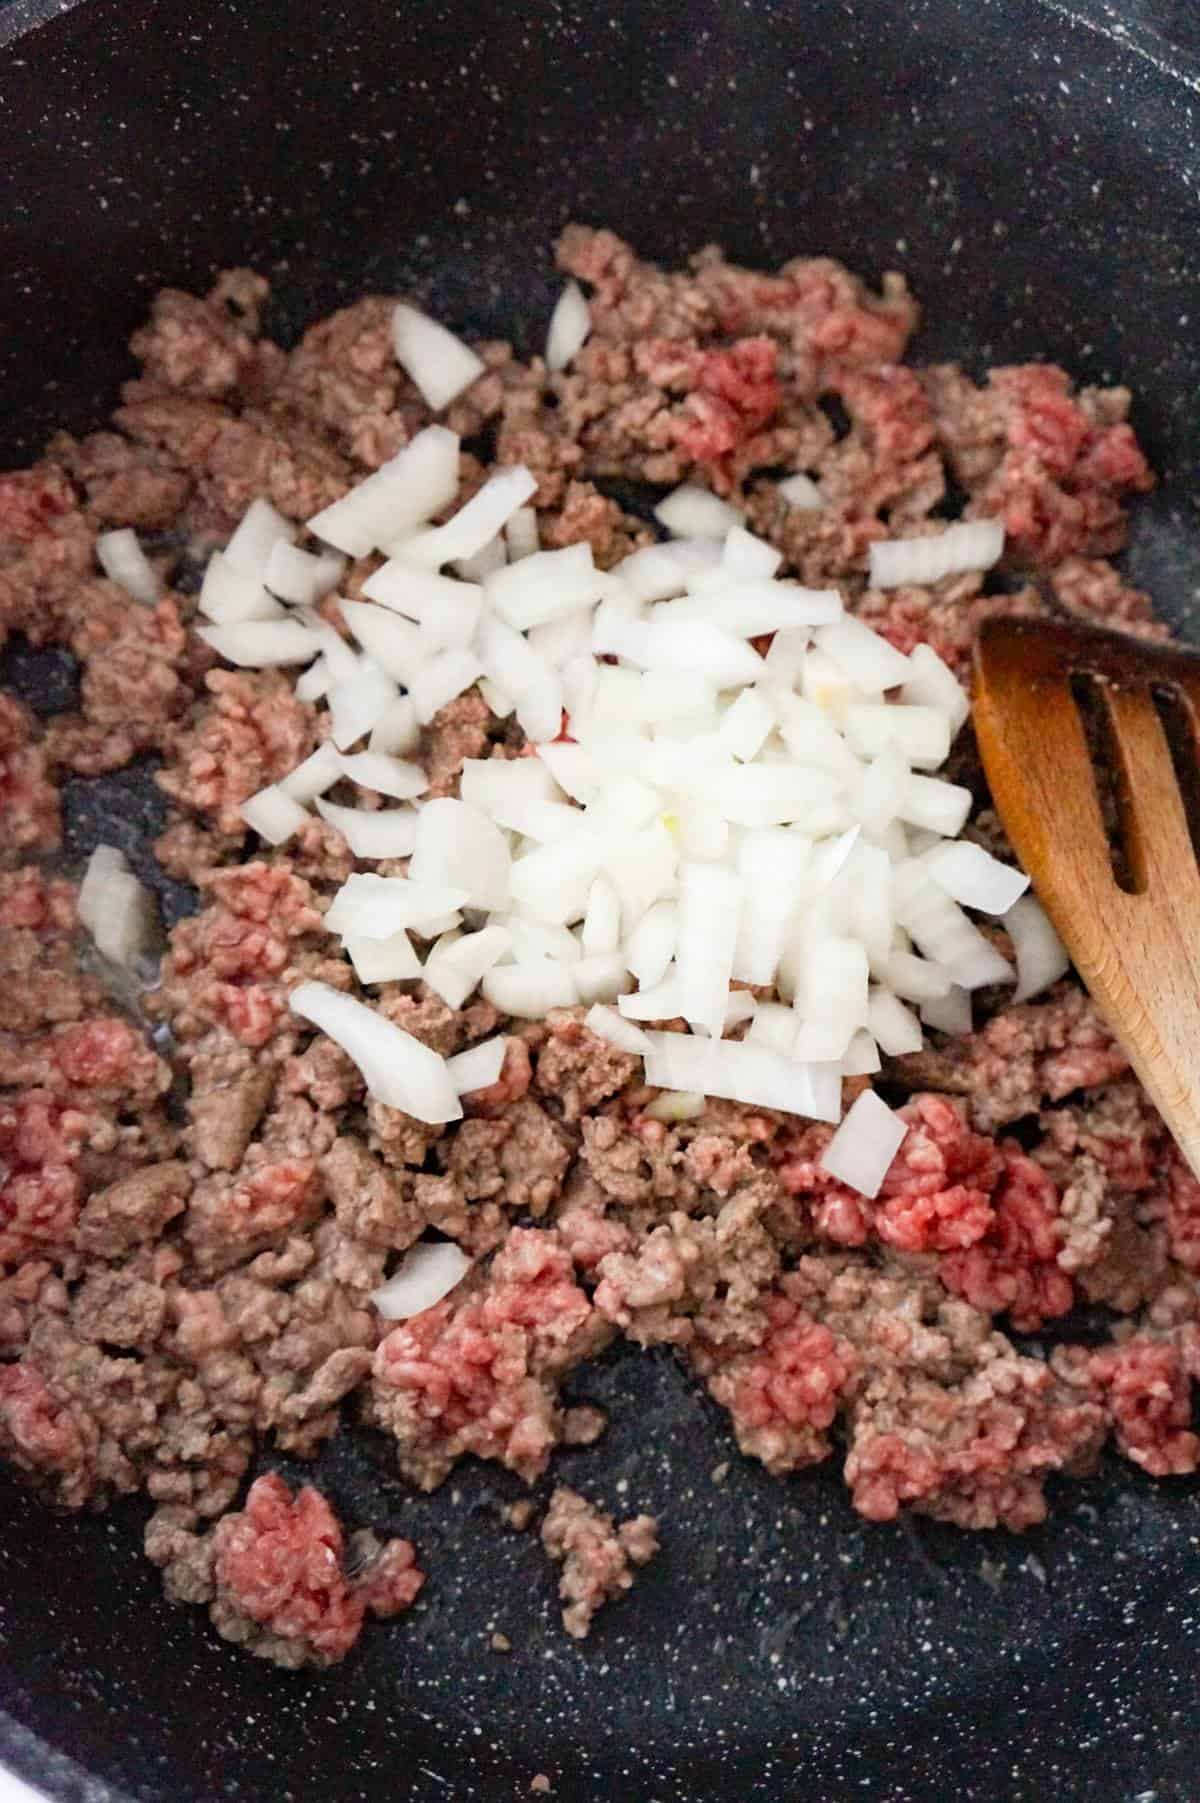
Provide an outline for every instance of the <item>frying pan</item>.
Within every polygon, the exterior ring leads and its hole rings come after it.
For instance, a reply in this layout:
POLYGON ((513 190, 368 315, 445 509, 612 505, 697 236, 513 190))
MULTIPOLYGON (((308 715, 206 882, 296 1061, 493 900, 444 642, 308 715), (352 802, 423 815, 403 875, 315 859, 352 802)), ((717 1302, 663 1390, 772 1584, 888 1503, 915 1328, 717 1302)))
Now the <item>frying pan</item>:
MULTIPOLYGON (((970 365, 1050 356, 1093 381, 1127 380, 1137 393, 1136 427, 1166 482, 1139 510, 1127 568, 1186 633, 1199 618, 1196 272, 1200 29, 1191 0, 911 0, 602 0, 391 0, 266 5, 256 0, 20 0, 0 13, 0 466, 27 458, 53 428, 98 425, 129 368, 122 345, 160 283, 202 286, 218 265, 251 261, 275 277, 273 331, 289 341, 307 321, 369 289, 408 289, 457 327, 539 344, 554 291, 549 245, 568 217, 610 225, 662 260, 717 239, 737 259, 768 265, 800 251, 832 253, 868 275, 902 267, 929 309, 917 354, 970 365)), ((580 1647, 560 1633, 550 1571, 533 1539, 497 1527, 508 1474, 465 1468, 432 1499, 406 1494, 370 1435, 344 1434, 322 1454, 316 1478, 348 1521, 411 1534, 432 1577, 422 1607, 325 1676, 283 1674, 219 1643, 200 1612, 169 1608, 138 1548, 141 1507, 60 1519, 0 1478, 0 1757, 60 1799, 416 1799, 516 1798, 545 1772, 557 1798, 687 1803, 765 1799, 1098 1799, 1163 1803, 1197 1796, 1200 1489, 1186 1481, 1155 1485, 1124 1464, 1060 1489, 1050 1525, 1020 1538, 858 1521, 831 1466, 779 1483, 737 1457, 724 1424, 667 1356, 616 1353, 580 1376, 576 1394, 606 1406, 612 1423, 601 1450, 563 1454, 555 1472, 623 1515, 645 1508, 661 1517, 666 1550, 580 1647), (513 1641, 507 1656, 488 1650, 493 1628, 513 1641)), ((72 851, 114 834, 134 851, 157 826, 155 792, 140 774, 72 787, 66 809, 72 851)), ((62 669, 21 654, 4 671, 37 705, 54 706, 62 669)), ((1062 1331, 1083 1338, 1096 1324, 1073 1316, 1062 1331)))

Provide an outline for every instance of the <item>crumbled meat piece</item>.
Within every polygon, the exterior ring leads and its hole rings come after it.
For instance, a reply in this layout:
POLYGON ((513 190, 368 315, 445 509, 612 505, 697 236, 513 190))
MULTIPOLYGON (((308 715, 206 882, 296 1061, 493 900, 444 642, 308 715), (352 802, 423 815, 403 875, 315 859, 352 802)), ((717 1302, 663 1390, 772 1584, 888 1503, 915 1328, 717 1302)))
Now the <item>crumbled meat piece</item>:
POLYGON ((568 1633, 577 1640, 586 1637, 598 1608, 629 1590, 633 1582, 633 1567, 647 1564, 658 1550, 657 1521, 644 1514, 617 1526, 612 1518, 566 1485, 556 1487, 541 1529, 542 1543, 550 1558, 563 1566, 558 1592, 563 1602, 563 1623, 568 1633))
POLYGON ((402 1250, 419 1238, 425 1224, 424 1215, 409 1189, 355 1136, 342 1133, 322 1159, 321 1169, 339 1224, 346 1236, 378 1246, 402 1250))
POLYGON ((566 1121, 575 1121, 623 1088, 639 1068, 639 1059, 595 1035, 583 1023, 583 1011, 555 1011, 547 1017, 547 1036, 537 1052, 535 1086, 542 1094, 557 1099, 566 1121))
POLYGON ((312 709, 296 699, 287 678, 275 671, 231 671, 217 669, 204 678, 211 700, 202 701, 168 747, 170 760, 157 779, 164 792, 179 804, 207 817, 223 833, 244 836, 247 830, 240 814, 240 805, 259 789, 288 775, 315 747, 312 709))

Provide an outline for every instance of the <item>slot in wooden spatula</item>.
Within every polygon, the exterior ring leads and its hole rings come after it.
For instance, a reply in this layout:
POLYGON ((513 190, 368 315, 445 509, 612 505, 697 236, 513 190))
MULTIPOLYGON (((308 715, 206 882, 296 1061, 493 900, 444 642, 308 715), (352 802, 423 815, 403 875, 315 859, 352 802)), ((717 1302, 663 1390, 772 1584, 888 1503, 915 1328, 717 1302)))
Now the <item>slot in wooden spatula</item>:
POLYGON ((1011 842, 1079 971, 1195 1173, 1200 1176, 1200 767, 1200 655, 1152 646, 1107 632, 1035 620, 1001 619, 984 625, 975 659, 975 729, 992 795, 1011 842))

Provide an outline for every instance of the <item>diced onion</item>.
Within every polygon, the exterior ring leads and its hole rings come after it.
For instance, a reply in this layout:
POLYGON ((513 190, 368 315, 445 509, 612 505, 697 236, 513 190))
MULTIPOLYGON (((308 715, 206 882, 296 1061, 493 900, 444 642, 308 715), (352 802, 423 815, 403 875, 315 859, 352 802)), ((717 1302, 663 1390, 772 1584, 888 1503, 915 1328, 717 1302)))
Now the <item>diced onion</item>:
POLYGON ((740 511, 708 490, 697 485, 685 483, 676 488, 655 507, 655 517, 662 526, 678 537, 707 536, 722 539, 731 527, 741 525, 744 517, 740 511))
POLYGON ((836 1120, 840 1109, 840 1073, 833 1068, 826 1074, 817 1067, 799 1063, 752 1042, 721 1040, 661 1031, 648 1033, 652 1048, 645 1056, 646 1082, 660 1088, 693 1091, 736 1101, 752 1107, 772 1108, 814 1119, 836 1120))
POLYGON ((343 601, 341 605, 342 616, 349 631, 376 664, 396 681, 408 686, 416 679, 428 657, 428 651, 417 626, 382 607, 368 603, 343 601))
POLYGON ((153 605, 162 593, 162 582, 143 550, 133 529, 125 528, 99 534, 96 540, 96 555, 105 575, 138 602, 144 605, 153 605))
POLYGON ((889 1056, 898 1056, 921 1050, 923 1039, 919 1019, 897 997, 884 989, 876 988, 871 993, 868 1009, 867 1028, 882 1052, 889 1056))
POLYGON ((377 752, 367 751, 341 757, 341 774, 363 787, 393 799, 410 800, 424 793, 430 784, 423 766, 377 752))
POLYGON ((510 851, 505 835, 481 811, 458 799, 444 798, 427 801, 419 811, 409 873, 412 880, 451 885, 465 891, 472 906, 488 909, 505 909, 509 901, 510 851))
POLYGON ((484 364, 477 354, 445 327, 410 305, 398 303, 392 315, 392 337, 396 358, 416 385, 427 405, 435 411, 440 411, 467 389, 484 371, 484 364))
POLYGON ((148 952, 157 936, 158 923, 153 896, 130 869, 123 853, 118 848, 101 845, 93 850, 79 890, 77 905, 81 925, 88 931, 101 954, 115 964, 132 971, 140 958, 148 952))
POLYGON ((411 696, 397 695, 372 727, 368 740, 368 748, 371 752, 386 755, 400 755, 416 750, 420 740, 420 730, 411 696))
POLYGON ((642 1111, 646 1117, 668 1124, 699 1118, 707 1107, 707 1099, 701 1092, 690 1092, 662 1090, 642 1111))
POLYGON ((224 552, 225 559, 235 568, 262 582, 265 578, 272 554, 278 544, 291 544, 299 531, 294 523, 283 515, 263 496, 252 502, 232 534, 224 552))
POLYGON ((801 471, 778 483, 778 492, 781 497, 790 507, 805 511, 815 511, 825 505, 820 490, 810 476, 801 471))
POLYGON ((484 997, 502 1012, 519 1018, 540 1019, 553 1009, 574 1006, 577 998, 570 967, 547 958, 527 963, 494 966, 483 975, 481 986, 484 997))
POLYGON ((264 581, 271 593, 293 604, 313 606, 335 588, 345 568, 345 558, 338 552, 308 553, 280 537, 273 545, 266 565, 264 581))
POLYGON ((393 559, 387 562, 363 584, 362 594, 369 601, 376 601, 420 623, 423 629, 426 643, 435 647, 468 644, 476 632, 485 590, 479 583, 464 581, 393 559))
POLYGON ((281 619, 285 617, 283 608, 267 591, 259 577, 231 563, 225 553, 213 552, 207 564, 197 603, 199 611, 215 625, 224 626, 257 619, 281 619))
POLYGON ((485 1089, 496 1083, 500 1077, 508 1044, 507 1036, 498 1035, 447 1059, 447 1070, 458 1094, 463 1095, 485 1089))
POLYGON ((408 1249, 400 1265, 386 1283, 369 1294, 378 1313, 385 1319, 393 1321, 411 1319, 439 1303, 460 1283, 470 1269, 472 1260, 452 1241, 438 1242, 419 1242, 408 1249))
POLYGON ((908 1132, 907 1124, 870 1089, 866 1089, 854 1102, 821 1157, 820 1164, 831 1176, 868 1198, 877 1197, 883 1180, 908 1132))
POLYGON ((473 556, 501 531, 518 508, 526 504, 537 489, 536 477, 522 465, 502 469, 492 475, 470 500, 443 525, 417 534, 404 543, 403 554, 406 560, 431 568, 473 556))
POLYGON ((354 857, 375 860, 410 856, 416 841, 418 814, 413 807, 374 810, 351 808, 330 803, 319 797, 314 804, 322 817, 340 832, 354 857))
POLYGON ((408 685, 417 720, 422 724, 428 724, 440 710, 473 686, 482 672, 482 663, 474 651, 466 647, 450 647, 431 657, 412 677, 408 685))
POLYGON ((928 1026, 951 1035, 962 1036, 970 1034, 973 1029, 972 1006, 970 992, 955 986, 950 988, 944 997, 923 1002, 920 1009, 921 1020, 928 1026))
POLYGON ((585 1026, 594 1034, 612 1044, 620 1050, 639 1056, 651 1049, 651 1041, 649 1035, 612 1008, 601 1004, 596 1004, 590 1008, 584 1020, 585 1026))
POLYGON ((910 675, 900 691, 900 699, 903 704, 933 707, 946 714, 952 734, 956 733, 969 716, 970 705, 967 693, 958 679, 930 645, 921 642, 909 654, 910 675))
POLYGON ((492 924, 475 933, 461 936, 451 935, 439 940, 428 956, 422 974, 424 980, 450 1008, 459 1009, 477 986, 482 976, 505 956, 511 946, 511 936, 505 928, 492 924))
POLYGON ((447 1071, 446 1060, 384 1016, 326 984, 311 981, 300 984, 288 997, 292 1011, 311 1022, 343 1049, 360 1070, 371 1096, 426 1123, 438 1125, 462 1118, 462 1108, 447 1071))
POLYGON ((297 620, 285 619, 250 619, 227 625, 196 627, 197 634, 226 661, 242 668, 266 668, 309 662, 320 648, 320 640, 310 627, 297 620))
POLYGON ((817 645, 855 687, 867 694, 874 694, 897 687, 908 680, 911 670, 908 658, 899 652, 886 639, 854 616, 845 616, 834 624, 818 628, 815 636, 817 645))
POLYGON ((359 980, 364 984, 407 980, 422 975, 420 962, 406 932, 402 930, 383 938, 370 938, 357 935, 347 935, 343 942, 359 980))
POLYGON ((586 541, 557 550, 537 551, 489 575, 483 587, 489 605, 512 626, 522 631, 547 623, 600 600, 609 579, 594 568, 591 546, 586 541))
POLYGON ((961 905, 994 915, 1006 915, 1030 886, 1025 874, 995 858, 979 845, 966 841, 940 844, 924 855, 922 861, 936 883, 961 905))
POLYGON ((1043 991, 1065 975, 1070 965, 1069 955, 1036 896, 1025 895, 1004 916, 1003 923, 1012 943, 1017 963, 1017 986, 1013 1000, 1023 1003, 1043 991))
POLYGON ((394 680, 368 658, 360 661, 353 676, 332 685, 326 697, 331 719, 331 738, 340 751, 345 751, 373 729, 384 716, 395 698, 396 690, 394 680))
POLYGON ((342 759, 333 743, 326 742, 295 768, 280 783, 281 790, 295 801, 302 804, 310 802, 323 794, 339 780, 342 774, 342 759))
POLYGON ((361 557, 430 519, 453 501, 458 491, 459 437, 441 426, 430 426, 421 432, 388 461, 345 496, 308 520, 308 531, 351 557, 361 557))
POLYGON ((540 541, 537 514, 533 507, 524 506, 517 509, 509 519, 504 529, 509 561, 516 562, 536 553, 540 547, 540 541))
POLYGON ((242 803, 239 810, 242 817, 254 832, 271 845, 282 844, 308 823, 310 816, 298 800, 281 785, 268 785, 242 803))
POLYGON ((590 331, 590 316, 587 302, 576 281, 569 281, 556 302, 549 325, 545 351, 545 361, 549 371, 560 371, 567 366, 582 347, 590 331))
POLYGON ((1005 532, 1001 521, 989 520, 955 523, 939 535, 871 543, 869 584, 874 588, 884 589, 902 586, 931 586, 947 576, 961 572, 988 569, 998 561, 1003 552, 1005 532))
POLYGON ((465 889, 440 883, 416 881, 409 877, 382 877, 372 873, 356 873, 347 878, 336 894, 324 918, 326 929, 348 936, 385 938, 402 928, 424 928, 443 915, 456 911, 468 901, 468 893, 465 889))

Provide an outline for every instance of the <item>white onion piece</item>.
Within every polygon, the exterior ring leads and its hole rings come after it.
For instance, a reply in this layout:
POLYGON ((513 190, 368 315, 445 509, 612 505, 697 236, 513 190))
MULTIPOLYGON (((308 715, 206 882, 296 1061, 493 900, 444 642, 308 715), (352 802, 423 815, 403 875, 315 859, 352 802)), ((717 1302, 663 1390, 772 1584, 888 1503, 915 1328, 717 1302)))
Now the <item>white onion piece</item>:
POLYGON ((421 765, 376 752, 368 751, 341 757, 341 773, 361 787, 396 800, 411 800, 424 793, 429 787, 428 774, 421 765))
POLYGON ((1004 916, 1003 924, 1012 942, 1017 963, 1018 980, 1014 1000, 1021 1003, 1040 993, 1066 974, 1070 964, 1069 956, 1049 918, 1035 896, 1025 895, 1004 916))
POLYGON ((435 647, 468 644, 477 629, 485 590, 479 583, 467 582, 393 559, 387 562, 362 585, 363 596, 420 623, 427 643, 435 647))
POLYGON ((298 548, 281 537, 273 545, 265 567, 264 582, 271 593, 290 603, 312 607, 336 587, 346 567, 346 558, 339 553, 328 551, 315 555, 298 548))
POLYGON ((868 961, 863 947, 855 941, 831 934, 814 934, 802 944, 794 1006, 802 1024, 795 1045, 795 1056, 816 1062, 841 1059, 855 1030, 868 1024, 868 961))
POLYGON ((883 637, 857 618, 847 615, 832 625, 818 628, 815 637, 818 647, 834 663, 849 682, 866 694, 876 694, 904 683, 912 672, 908 658, 899 652, 883 637))
POLYGON ((500 829, 479 810, 458 799, 441 798, 428 801, 419 810, 409 873, 411 880, 462 888, 468 894, 470 905, 486 909, 506 909, 509 900, 510 858, 509 843, 500 829))
POLYGON ((882 988, 874 988, 871 993, 868 1008, 867 1027, 882 1052, 890 1057, 919 1051, 923 1044, 923 1037, 918 1017, 894 995, 882 988))
POLYGON ((790 627, 775 633, 765 655, 763 682, 790 690, 803 669, 805 653, 811 640, 811 632, 805 627, 790 627))
POLYGON ((904 999, 922 1004, 939 1002, 949 995, 953 987, 949 972, 940 965, 918 957, 910 952, 892 949, 873 968, 875 973, 888 989, 904 999))
POLYGON ((584 1005, 615 1001, 632 983, 623 957, 617 953, 592 955, 581 959, 571 965, 571 974, 577 1000, 584 1005))
POLYGON ((970 705, 967 693, 958 679, 931 646, 921 642, 909 653, 910 675, 900 691, 899 699, 906 705, 932 706, 947 715, 952 735, 957 732, 969 717, 970 705))
POLYGON ((502 469, 490 477, 471 499, 443 525, 416 534, 403 545, 403 554, 406 560, 431 568, 473 556, 501 531, 518 508, 527 503, 536 491, 537 482, 529 470, 520 465, 502 469))
POLYGON ((595 569, 590 544, 585 541, 557 550, 538 551, 493 573, 483 585, 488 604, 511 625, 522 631, 545 623, 600 600, 609 581, 605 574, 595 569))
POLYGON ((456 574, 466 582, 481 585, 486 577, 505 565, 507 561, 505 536, 498 533, 473 556, 455 561, 453 565, 456 574))
POLYGON ((842 1058, 840 1066, 843 1077, 871 1076, 881 1069, 881 1059, 879 1049, 871 1035, 866 1029, 859 1029, 852 1037, 842 1058))
POLYGON ((860 757, 870 758, 878 755, 888 747, 894 747, 909 764, 920 769, 936 769, 947 758, 950 747, 950 724, 946 714, 933 708, 885 703, 859 703, 848 706, 844 719, 844 732, 851 747, 860 757))
POLYGON ((906 1123, 871 1090, 867 1088, 856 1100, 820 1158, 820 1165, 839 1181, 868 1198, 875 1198, 908 1130, 906 1123))
POLYGON ((602 875, 594 880, 589 890, 587 906, 583 921, 581 935, 583 950, 590 957, 616 953, 620 943, 620 902, 616 891, 609 879, 602 875))
POLYGON ((494 966, 483 975, 481 986, 485 998, 502 1013, 525 1019, 541 1019, 553 1009, 574 1007, 577 998, 570 967, 547 958, 528 963, 494 966))
POLYGON ((375 938, 352 934, 344 936, 343 943, 358 978, 363 984, 408 980, 422 975, 420 962, 406 932, 401 930, 382 938, 375 938))
POLYGON ((533 962, 540 958, 548 958, 565 963, 579 962, 583 955, 579 939, 565 926, 529 920, 513 915, 505 920, 510 933, 512 958, 519 963, 533 962))
POLYGON ((755 985, 770 985, 774 980, 790 925, 800 904, 811 857, 810 841, 796 833, 770 829, 747 832, 737 852, 737 867, 743 890, 742 922, 734 958, 733 977, 755 985))
POLYGON ((281 845, 307 824, 311 817, 300 803, 280 785, 268 785, 254 794, 241 804, 239 811, 246 824, 261 838, 271 845, 281 845))
POLYGON ((410 856, 415 843, 418 816, 415 807, 402 807, 391 809, 369 810, 336 805, 319 796, 314 804, 321 816, 341 833, 354 857, 375 860, 410 856))
POLYGON ((602 784, 602 773, 596 762, 582 744, 550 741, 541 743, 538 748, 539 759, 549 770, 559 788, 574 800, 585 803, 596 798, 602 784))
POLYGON ((464 1095, 488 1088, 500 1079, 508 1044, 507 1035, 497 1035, 447 1059, 447 1071, 458 1094, 464 1095))
POLYGON ((340 779, 342 772, 342 759, 333 743, 326 742, 321 745, 282 780, 279 786, 286 795, 301 804, 311 802, 324 793, 340 779))
POLYGON ((554 740, 561 729, 563 705, 563 684, 558 672, 539 656, 521 635, 505 622, 485 614, 476 639, 476 647, 484 673, 514 697, 518 722, 532 742, 554 740))
POLYGON ((967 990, 993 983, 1014 980, 1012 967, 915 860, 894 867, 894 901, 896 917, 927 957, 944 967, 953 981, 967 990))
POLYGON ((392 340, 396 358, 417 387, 427 405, 434 411, 440 411, 467 389, 484 371, 484 364, 477 354, 460 339, 435 320, 408 304, 398 302, 392 314, 392 340))
POLYGON ((477 986, 482 976, 507 954, 511 945, 511 936, 506 928, 492 924, 473 934, 447 936, 438 940, 426 960, 422 973, 424 980, 450 1008, 459 1009, 477 986))
POLYGON ((753 829, 792 823, 815 836, 843 829, 846 819, 845 807, 838 798, 835 782, 826 772, 793 765, 759 763, 712 770, 705 776, 705 793, 711 805, 717 808, 731 823, 753 829))
POLYGON ((438 1304, 458 1285, 471 1267, 471 1260, 455 1243, 445 1242, 419 1242, 408 1249, 400 1265, 386 1283, 370 1293, 370 1299, 379 1314, 386 1320, 407 1320, 438 1304))
POLYGON ((423 725, 428 724, 440 710, 475 684, 482 672, 482 666, 476 652, 466 647, 450 647, 429 658, 413 675, 408 685, 417 720, 423 725))
POLYGON ((685 483, 676 488, 657 505, 654 512, 659 523, 677 537, 712 537, 722 540, 731 527, 743 524, 743 515, 739 510, 718 497, 709 490, 694 484, 685 483))
POLYGON ((560 617, 531 628, 528 633, 528 642, 537 655, 559 671, 574 660, 589 655, 592 635, 592 609, 585 607, 566 611, 560 617))
POLYGON ((754 580, 772 578, 784 562, 783 552, 740 525, 731 526, 724 539, 720 568, 738 577, 754 580))
POLYGON ((361 602, 341 601, 341 613, 348 630, 376 664, 395 680, 409 687, 428 660, 428 650, 416 625, 381 606, 361 602))
POLYGON ((612 1008, 598 1003, 590 1008, 583 1023, 592 1033, 623 1051, 640 1056, 650 1049, 651 1041, 645 1032, 612 1008))
POLYGON ((838 880, 838 904, 842 907, 848 932, 861 943, 872 961, 886 957, 892 941, 893 928, 891 860, 885 850, 860 838, 853 847, 838 880))
POLYGON ((130 527, 98 534, 96 541, 96 555, 105 575, 133 599, 143 605, 154 605, 163 591, 163 583, 139 543, 136 532, 130 527))
POLYGON ((646 1117, 668 1124, 676 1123, 697 1118, 704 1113, 708 1099, 700 1092, 662 1090, 642 1111, 646 1117))
POLYGON ((278 544, 291 544, 298 535, 297 525, 283 515, 263 496, 252 501, 225 547, 224 556, 231 566, 262 582, 265 577, 272 553, 278 544))
POLYGON ((267 668, 309 662, 320 648, 320 640, 310 628, 296 619, 250 619, 227 625, 196 627, 197 635, 228 662, 242 668, 267 668))
POLYGON ((368 748, 371 752, 386 755, 400 755, 417 749, 420 737, 420 730, 411 696, 397 695, 372 727, 368 740, 368 748))
POLYGON ((311 1022, 344 1050, 360 1070, 371 1096, 426 1123, 438 1125, 462 1118, 462 1108, 449 1077, 445 1060, 407 1032, 364 1004, 322 983, 309 981, 298 986, 288 997, 292 1011, 311 1022))
POLYGON ((785 1056, 790 1056, 796 1040, 798 1025, 794 1011, 783 1003, 766 1001, 759 1003, 745 1038, 750 1043, 763 1045, 785 1056))
MULTIPOLYGON (((622 561, 613 572, 640 603, 664 600, 683 593, 687 580, 687 569, 678 554, 681 547, 677 544, 644 546, 622 561)), ((717 539, 705 539, 704 543, 710 547, 709 567, 715 567, 720 563, 721 550, 717 539)))
POLYGON ((331 720, 331 738, 340 751, 346 750, 373 729, 387 711, 396 696, 396 688, 393 679, 369 659, 359 660, 355 674, 348 679, 335 682, 329 690, 326 698, 331 720))
POLYGON ((973 798, 969 789, 935 777, 911 774, 905 783, 897 814, 901 822, 952 838, 961 831, 970 812, 973 798))
POLYGON ((513 861, 510 876, 510 896, 517 907, 533 918, 559 924, 566 924, 583 919, 591 887, 607 851, 607 844, 599 834, 581 827, 575 834, 524 853, 513 861))
POLYGON ((972 1002, 970 992, 953 985, 944 997, 922 1003, 920 1010, 921 1019, 928 1026, 951 1035, 968 1036, 973 1030, 972 1002))
POLYGON ((828 1075, 749 1041, 729 1041, 669 1032, 650 1032, 651 1050, 645 1055, 646 1081, 654 1086, 674 1090, 695 1091, 740 1102, 751 1107, 766 1107, 814 1119, 836 1120, 840 1108, 840 1071, 828 1075))
POLYGON ((603 859, 603 868, 614 884, 621 904, 623 931, 628 934, 634 925, 655 902, 675 892, 679 849, 663 821, 658 820, 628 837, 615 834, 610 837, 603 859))
POLYGON ((577 282, 570 280, 566 285, 555 304, 549 324, 544 355, 547 369, 553 372, 564 370, 587 340, 591 327, 588 304, 577 282))
POLYGON ((675 956, 678 928, 678 910, 674 901, 659 901, 654 904, 634 923, 625 943, 625 954, 628 967, 644 990, 654 988, 662 981, 675 956))
POLYGON ((742 761, 749 761, 756 757, 775 724, 774 711, 756 688, 743 688, 722 717, 719 733, 720 740, 733 755, 742 761))
POLYGON ((922 861, 939 886, 961 905, 994 915, 1006 915, 1029 887, 1029 878, 1022 872, 994 857, 979 845, 964 840, 953 844, 943 843, 924 855, 922 861))
POLYGON ((675 958, 682 1013, 688 1021, 719 1037, 722 1032, 740 925, 742 905, 742 885, 736 873, 717 866, 689 861, 679 869, 679 899, 675 958))
POLYGON ((763 660, 751 647, 733 634, 706 621, 654 621, 639 629, 637 639, 622 654, 645 670, 690 671, 705 677, 715 688, 731 688, 756 681, 763 673, 763 660))
POLYGON ((680 995, 676 972, 672 964, 662 981, 652 987, 643 987, 633 993, 622 994, 616 1002, 621 1015, 629 1020, 650 1022, 676 1019, 680 1014, 680 995))
POLYGON ((297 609, 296 616, 316 635, 321 647, 322 654, 329 668, 333 683, 349 682, 361 673, 364 666, 361 658, 354 648, 330 622, 314 609, 297 609))
POLYGON ((514 759, 496 758, 463 760, 460 777, 460 795, 462 800, 511 830, 521 830, 515 823, 532 803, 555 801, 559 794, 558 788, 543 759, 538 756, 514 759))
POLYGON ((234 625, 247 620, 285 618, 284 610, 268 592, 259 578, 232 564, 224 553, 217 551, 208 559, 197 603, 199 611, 215 625, 234 625))
POLYGON ((819 627, 839 619, 843 610, 840 595, 834 590, 823 591, 801 588, 779 581, 741 581, 726 587, 706 586, 701 592, 661 604, 656 618, 676 624, 685 621, 707 621, 743 639, 766 633, 803 627, 819 627))
POLYGON ((871 543, 869 584, 874 588, 885 589, 901 586, 931 586, 949 575, 967 571, 986 570, 998 561, 1003 552, 1005 532, 1001 521, 989 520, 955 523, 939 535, 871 543))
POLYGON ((421 432, 388 461, 345 496, 307 521, 309 532, 353 558, 363 556, 431 518, 454 499, 458 491, 459 437, 441 426, 430 426, 421 432))
POLYGON ((888 747, 867 766, 854 786, 851 801, 852 810, 866 832, 876 839, 890 827, 905 804, 911 774, 905 761, 894 747, 888 747))
POLYGON ((822 709, 836 721, 840 721, 849 705, 872 697, 848 678, 839 665, 815 643, 804 656, 800 684, 804 698, 822 709))
POLYGON ((540 538, 536 509, 531 506, 524 506, 517 509, 509 519, 504 529, 504 536, 507 548, 508 560, 514 563, 534 554, 540 549, 540 538))
POLYGON ((350 875, 340 887, 324 917, 327 930, 347 936, 386 938, 402 928, 425 928, 441 916, 456 911, 468 902, 468 892, 464 888, 437 882, 424 882, 401 876, 383 877, 370 872, 350 875))
POLYGON ((140 957, 150 950, 157 936, 157 918, 153 895, 132 872, 124 855, 118 848, 101 845, 93 850, 76 899, 79 919, 102 955, 113 963, 132 971, 140 957))
POLYGON ((810 476, 801 471, 778 483, 778 493, 789 507, 804 511, 814 511, 819 509, 825 504, 820 490, 810 476))
MULTIPOLYGON (((779 695, 772 692, 771 697, 782 741, 796 762, 824 769, 848 784, 858 781, 861 766, 835 722, 825 710, 812 701, 793 695, 779 695)), ((776 644, 782 635, 776 635, 776 644)))
POLYGON ((297 700, 307 703, 313 703, 323 698, 329 692, 333 679, 326 658, 321 654, 297 679, 293 688, 297 700))
POLYGON ((723 1024, 723 1034, 728 1036, 737 1026, 753 1021, 757 1011, 757 1000, 748 990, 732 990, 727 994, 723 1024))

